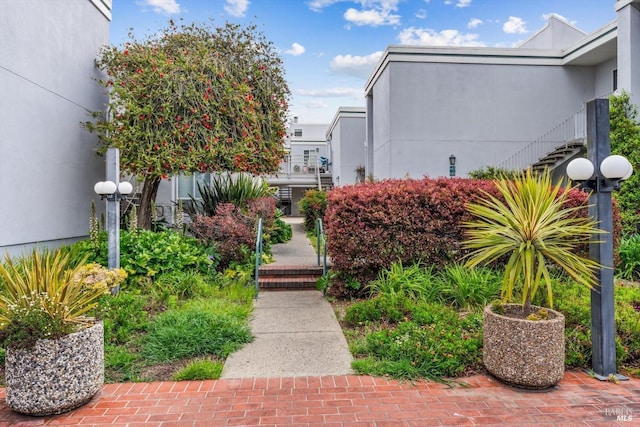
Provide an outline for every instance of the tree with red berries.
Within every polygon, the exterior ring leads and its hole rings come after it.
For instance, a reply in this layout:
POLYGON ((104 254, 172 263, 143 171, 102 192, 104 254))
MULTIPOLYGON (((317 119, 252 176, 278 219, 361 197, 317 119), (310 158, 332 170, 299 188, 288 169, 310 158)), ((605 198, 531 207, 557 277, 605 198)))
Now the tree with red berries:
POLYGON ((144 182, 138 212, 138 227, 151 228, 151 209, 161 180, 179 173, 232 171, 247 172, 257 175, 276 172, 284 155, 282 139, 285 133, 287 105, 290 94, 285 78, 281 59, 270 42, 253 26, 245 27, 228 23, 223 27, 214 28, 210 26, 194 24, 178 27, 171 21, 169 27, 154 36, 138 41, 130 33, 130 41, 119 47, 109 46, 102 49, 95 65, 107 74, 99 83, 110 91, 110 102, 107 113, 100 111, 92 114, 94 120, 86 123, 87 130, 97 133, 100 141, 99 154, 104 154, 109 147, 120 149, 121 170, 143 178, 144 182))

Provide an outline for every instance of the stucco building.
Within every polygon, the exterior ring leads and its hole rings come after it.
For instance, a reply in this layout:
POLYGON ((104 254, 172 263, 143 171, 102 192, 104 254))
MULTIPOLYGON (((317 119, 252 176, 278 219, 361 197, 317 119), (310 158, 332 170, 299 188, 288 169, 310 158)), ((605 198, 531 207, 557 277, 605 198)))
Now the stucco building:
POLYGON ((96 156, 97 138, 81 127, 80 123, 90 119, 89 112, 105 108, 108 100, 95 79, 100 77, 94 63, 100 47, 109 43, 109 26, 111 18, 111 0, 44 0, 0 1, 0 143, 0 253, 20 254, 34 245, 57 245, 87 236, 91 200, 96 198, 93 188, 95 182, 104 180, 105 168, 104 161, 96 156))
POLYGON ((560 144, 584 138, 584 105, 588 101, 623 89, 632 94, 632 103, 640 103, 640 0, 620 0, 615 3, 617 19, 591 34, 586 34, 558 17, 552 15, 547 26, 516 48, 389 46, 366 84, 366 173, 379 179, 449 175, 449 157, 456 156, 456 175, 465 176, 470 171, 489 165, 516 168, 526 167, 560 144))

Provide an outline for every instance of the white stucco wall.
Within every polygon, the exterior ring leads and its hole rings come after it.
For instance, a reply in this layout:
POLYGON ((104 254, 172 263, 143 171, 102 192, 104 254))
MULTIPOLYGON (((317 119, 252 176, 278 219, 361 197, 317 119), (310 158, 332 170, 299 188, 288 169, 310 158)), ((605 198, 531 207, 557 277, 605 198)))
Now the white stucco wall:
POLYGON ((434 177, 449 175, 449 157, 452 153, 457 159, 456 176, 465 176, 470 171, 484 166, 497 164, 579 110, 585 101, 594 98, 594 71, 592 67, 566 67, 547 65, 466 64, 438 62, 390 62, 373 87, 374 116, 368 119, 373 121, 374 174, 377 178, 434 177))
POLYGON ((87 235, 90 201, 96 198, 93 189, 94 182, 104 180, 105 170, 104 161, 95 155, 97 138, 81 128, 80 122, 89 120, 88 110, 99 110, 108 102, 94 78, 99 77, 94 65, 99 47, 109 43, 109 21, 104 12, 106 2, 101 2, 102 12, 89 0, 24 0, 20 1, 2 1, 0 8, 0 155, 0 180, 2 199, 0 206, 0 252, 20 253, 33 244, 54 244, 87 235))

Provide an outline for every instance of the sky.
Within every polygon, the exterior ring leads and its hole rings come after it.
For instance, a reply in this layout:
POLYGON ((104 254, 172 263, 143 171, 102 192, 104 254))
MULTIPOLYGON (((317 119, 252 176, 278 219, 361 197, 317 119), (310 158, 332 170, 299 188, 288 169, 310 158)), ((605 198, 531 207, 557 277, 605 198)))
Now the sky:
POLYGON ((170 19, 186 23, 197 22, 223 26, 225 22, 253 25, 273 43, 284 62, 285 76, 292 94, 289 115, 298 117, 301 123, 331 123, 339 107, 365 107, 364 90, 367 80, 388 45, 398 45, 515 47, 544 27, 550 14, 556 14, 584 32, 591 33, 615 19, 614 0, 113 0, 110 44, 120 45, 127 41, 130 30, 138 40, 167 27, 170 19))

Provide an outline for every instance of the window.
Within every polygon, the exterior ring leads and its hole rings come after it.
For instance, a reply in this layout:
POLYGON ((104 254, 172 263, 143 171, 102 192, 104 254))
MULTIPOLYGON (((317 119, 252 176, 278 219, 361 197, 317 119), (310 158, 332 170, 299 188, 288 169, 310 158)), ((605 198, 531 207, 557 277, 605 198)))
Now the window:
POLYGON ((613 90, 614 92, 617 90, 618 86, 618 76, 617 69, 614 69, 613 72, 613 90))
POLYGON ((297 137, 302 137, 302 129, 294 129, 294 136, 297 137))
POLYGON ((198 191, 198 182, 200 185, 209 184, 210 182, 210 173, 195 173, 191 175, 185 175, 181 174, 177 176, 178 189, 177 193, 178 195, 178 199, 184 199, 189 200, 191 195, 192 196, 197 199, 200 199, 200 195, 198 191))

